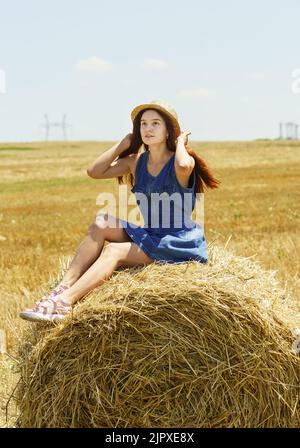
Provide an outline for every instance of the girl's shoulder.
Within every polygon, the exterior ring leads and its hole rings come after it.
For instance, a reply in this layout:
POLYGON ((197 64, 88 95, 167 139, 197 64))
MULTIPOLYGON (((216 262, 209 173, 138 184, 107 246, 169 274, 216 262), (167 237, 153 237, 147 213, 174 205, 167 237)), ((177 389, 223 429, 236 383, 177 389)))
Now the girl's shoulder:
POLYGON ((143 152, 137 152, 139 153, 131 154, 130 153, 129 160, 129 165, 131 173, 132 173, 134 177, 135 175, 136 168, 139 158, 142 156, 143 152))

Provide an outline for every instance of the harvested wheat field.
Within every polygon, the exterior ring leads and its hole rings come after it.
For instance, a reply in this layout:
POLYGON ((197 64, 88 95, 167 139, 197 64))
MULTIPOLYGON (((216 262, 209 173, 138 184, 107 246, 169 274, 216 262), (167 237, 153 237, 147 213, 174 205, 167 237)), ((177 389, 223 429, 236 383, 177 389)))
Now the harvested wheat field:
MULTIPOLYGON (((142 268, 119 269, 105 285, 92 291, 74 310, 73 315, 57 325, 41 324, 29 324, 20 351, 19 365, 21 376, 15 395, 19 410, 18 427, 219 427, 300 427, 300 357, 291 349, 295 338, 293 331, 299 324, 299 315, 293 310, 290 299, 278 282, 274 271, 264 270, 258 262, 238 256, 223 247, 212 244, 209 248, 209 264, 203 265, 193 262, 177 265, 162 265, 158 262, 142 268)), ((69 262, 66 258, 62 272, 69 262)))
POLYGON ((0 328, 6 332, 7 352, 0 358, 0 427, 15 427, 19 413, 18 425, 48 426, 46 409, 49 413, 49 425, 68 425, 105 426, 109 420, 117 426, 130 426, 135 415, 136 424, 140 421, 183 426, 187 420, 194 426, 298 426, 297 403, 293 394, 300 383, 297 359, 290 346, 300 336, 294 336, 290 330, 300 310, 300 237, 300 141, 261 141, 233 142, 192 142, 191 146, 206 160, 222 183, 221 188, 205 194, 205 233, 211 255, 215 244, 225 250, 221 258, 214 258, 214 265, 166 266, 162 274, 161 266, 152 265, 144 269, 123 270, 113 276, 110 282, 94 291, 76 308, 72 323, 67 321, 56 327, 30 324, 19 318, 19 311, 39 300, 60 277, 61 265, 72 257, 98 211, 96 199, 100 192, 109 191, 117 196, 118 192, 116 179, 97 180, 87 177, 86 169, 100 154, 117 142, 39 142, 0 145, 0 228, 0 269, 1 273, 0 328), (261 308, 253 319, 253 302, 264 306, 270 304, 268 313, 273 317, 275 303, 279 305, 275 326, 262 318, 261 308), (144 320, 135 315, 114 312, 106 303, 119 307, 124 301, 129 309, 140 309, 144 320), (132 406, 142 398, 138 388, 147 380, 145 406, 134 412, 132 406), (58 391, 64 388, 52 401, 46 393, 55 391, 50 363, 58 374, 58 391), (124 374, 131 362, 137 362, 148 355, 144 364, 124 374), (119 353, 109 350, 120 336, 119 353), (118 371, 109 356, 114 356, 122 368, 118 371), (38 386, 50 384, 41 388, 41 402, 37 403, 38 386), (198 326, 191 325, 169 303, 198 326), (116 329, 108 333, 107 326, 116 321, 116 329), (16 408, 14 398, 18 391, 20 409, 16 408), (70 347, 75 339, 79 356, 70 347), (19 380, 18 368, 23 374, 17 391, 15 387, 19 380), (123 341, 131 340, 126 354, 123 341), (141 353, 135 354, 137 337, 141 353), (164 384, 160 372, 164 374, 170 381, 164 384), (66 398, 66 412, 62 415, 62 404, 66 398), (20 344, 23 348, 22 358, 17 354, 20 344), (296 313, 289 314, 289 306, 296 308, 296 313), (109 378, 105 366, 114 371, 109 378), (234 254, 228 264, 229 248, 234 254), (168 411, 165 418, 161 413, 165 406, 168 411), (33 389, 32 402, 26 400, 33 389), (101 321, 107 313, 106 327, 101 321), (33 375, 31 381, 27 375, 32 369, 33 375), (43 327, 48 338, 43 340, 43 327), (31 419, 37 408, 36 420, 31 419), (25 353, 32 348, 32 356, 25 353), (192 371, 182 356, 191 364, 192 371), (164 313, 162 305, 169 307, 164 313), (160 407, 153 406, 161 400, 160 407), (245 308, 249 300, 252 306, 245 308), (36 363, 41 355, 42 363, 36 363), (274 286, 275 278, 280 282, 274 286))

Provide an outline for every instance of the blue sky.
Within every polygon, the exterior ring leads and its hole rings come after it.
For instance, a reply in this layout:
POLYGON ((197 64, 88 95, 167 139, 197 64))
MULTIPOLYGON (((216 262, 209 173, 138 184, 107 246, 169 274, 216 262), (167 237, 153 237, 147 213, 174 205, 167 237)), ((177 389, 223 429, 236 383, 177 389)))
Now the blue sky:
MULTIPOLYGON (((136 105, 158 99, 166 101, 176 109, 183 129, 192 129, 191 140, 245 140, 259 138, 276 138, 278 134, 278 123, 290 121, 300 124, 300 93, 291 88, 300 76, 293 77, 293 72, 300 67, 300 0, 225 0, 162 0, 109 0, 50 0, 0 0, 0 142, 44 140, 44 132, 40 125, 44 123, 44 114, 48 114, 50 121, 60 121, 65 113, 71 126, 68 132, 69 140, 118 140, 131 131, 130 112, 136 105)), ((62 139, 61 131, 52 128, 49 139, 62 139)))

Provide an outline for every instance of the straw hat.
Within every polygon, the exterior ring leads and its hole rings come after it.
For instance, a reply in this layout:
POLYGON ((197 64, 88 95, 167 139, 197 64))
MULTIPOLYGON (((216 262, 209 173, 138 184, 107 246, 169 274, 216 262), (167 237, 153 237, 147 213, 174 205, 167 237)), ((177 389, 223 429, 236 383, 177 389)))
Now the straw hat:
POLYGON ((181 134, 181 130, 176 111, 168 104, 162 101, 157 100, 147 104, 142 104, 137 106, 132 110, 131 115, 132 122, 133 122, 138 113, 143 110, 149 108, 164 112, 171 120, 174 128, 176 138, 181 134))

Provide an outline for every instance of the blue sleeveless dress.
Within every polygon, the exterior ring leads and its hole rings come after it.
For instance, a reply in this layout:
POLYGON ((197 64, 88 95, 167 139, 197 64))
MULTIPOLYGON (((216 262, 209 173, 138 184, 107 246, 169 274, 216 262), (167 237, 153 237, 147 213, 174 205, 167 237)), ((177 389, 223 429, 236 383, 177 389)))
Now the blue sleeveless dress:
POLYGON ((194 209, 196 200, 195 187, 195 169, 191 174, 187 188, 182 187, 177 180, 174 167, 175 153, 168 161, 157 176, 153 176, 148 172, 147 165, 150 151, 146 150, 140 156, 137 163, 135 175, 135 183, 131 190, 135 195, 141 213, 144 221, 144 228, 131 222, 120 219, 121 224, 131 239, 150 257, 158 262, 169 263, 182 263, 193 260, 203 263, 208 261, 206 242, 203 229, 200 225, 191 219, 191 214, 194 209))

